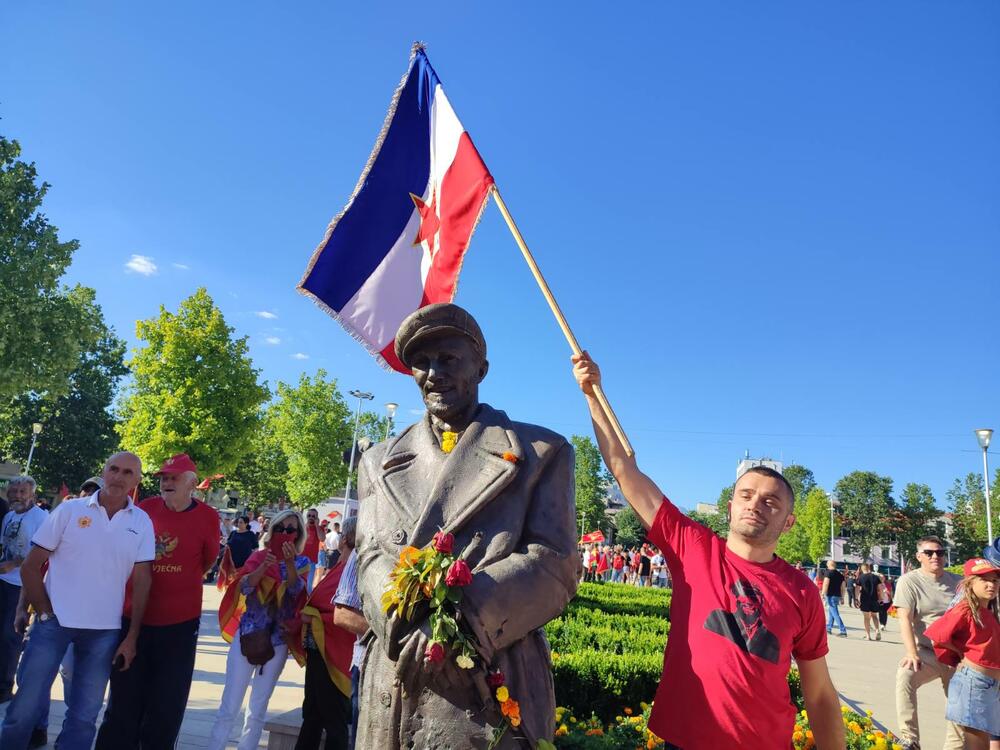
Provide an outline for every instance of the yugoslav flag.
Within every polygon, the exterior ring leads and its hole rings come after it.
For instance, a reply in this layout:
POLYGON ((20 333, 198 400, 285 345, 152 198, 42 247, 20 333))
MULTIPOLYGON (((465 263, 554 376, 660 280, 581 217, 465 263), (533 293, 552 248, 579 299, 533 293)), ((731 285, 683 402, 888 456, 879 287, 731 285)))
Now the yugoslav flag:
POLYGON ((407 72, 395 94, 379 138, 346 208, 334 218, 311 260, 298 288, 332 315, 384 365, 409 374, 393 353, 394 338, 403 319, 422 306, 453 300, 464 255, 493 185, 492 177, 456 115, 421 45, 415 45, 407 72))

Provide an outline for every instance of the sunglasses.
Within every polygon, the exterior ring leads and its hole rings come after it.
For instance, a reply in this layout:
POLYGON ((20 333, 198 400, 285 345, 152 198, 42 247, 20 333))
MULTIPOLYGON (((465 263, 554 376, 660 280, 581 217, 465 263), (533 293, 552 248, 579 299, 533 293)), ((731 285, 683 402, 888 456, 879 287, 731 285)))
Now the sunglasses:
POLYGON ((271 528, 273 533, 298 533, 298 526, 293 526, 277 525, 271 528))
POLYGON ((942 549, 935 549, 931 550, 923 550, 921 553, 929 557, 933 556, 942 557, 946 556, 946 551, 942 549))

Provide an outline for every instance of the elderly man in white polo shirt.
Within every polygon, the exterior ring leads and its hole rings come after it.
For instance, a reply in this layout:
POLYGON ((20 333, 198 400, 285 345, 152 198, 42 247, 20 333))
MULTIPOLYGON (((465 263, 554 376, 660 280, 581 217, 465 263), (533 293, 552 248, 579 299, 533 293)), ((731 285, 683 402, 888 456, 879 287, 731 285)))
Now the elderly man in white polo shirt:
POLYGON ((33 548, 20 568, 26 597, 37 613, 22 659, 24 677, 6 713, 0 733, 0 749, 25 750, 69 644, 74 648, 74 673, 63 726, 56 743, 60 750, 89 750, 93 744, 97 720, 112 668, 127 669, 134 658, 139 628, 148 597, 155 546, 152 523, 147 514, 134 505, 129 496, 141 479, 141 462, 133 453, 121 452, 109 457, 103 472, 104 487, 90 497, 64 501, 52 513, 32 539, 33 548), (131 576, 133 584, 133 626, 123 640, 119 639, 126 584, 131 576), (49 567, 43 585, 42 568, 47 560, 49 567))

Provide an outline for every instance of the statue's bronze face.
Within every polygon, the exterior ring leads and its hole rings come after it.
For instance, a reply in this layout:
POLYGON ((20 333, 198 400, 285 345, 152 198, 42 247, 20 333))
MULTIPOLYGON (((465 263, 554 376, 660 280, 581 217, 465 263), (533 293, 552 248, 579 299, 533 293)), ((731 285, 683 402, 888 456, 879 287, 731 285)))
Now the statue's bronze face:
POLYGON ((478 408, 478 386, 488 372, 488 364, 469 339, 461 334, 445 334, 426 338, 410 356, 411 369, 428 411, 433 420, 445 429, 460 431, 466 427, 478 408))

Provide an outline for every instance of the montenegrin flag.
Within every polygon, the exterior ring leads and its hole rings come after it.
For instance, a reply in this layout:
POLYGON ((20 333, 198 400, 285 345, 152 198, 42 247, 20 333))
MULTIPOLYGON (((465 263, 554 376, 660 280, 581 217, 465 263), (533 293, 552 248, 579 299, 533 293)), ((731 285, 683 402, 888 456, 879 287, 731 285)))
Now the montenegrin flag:
POLYGON ((346 208, 331 222, 298 287, 334 317, 384 365, 409 374, 394 354, 394 338, 403 319, 423 305, 453 300, 463 258, 494 181, 452 107, 421 45, 415 45, 407 72, 396 91, 380 135, 346 208))

